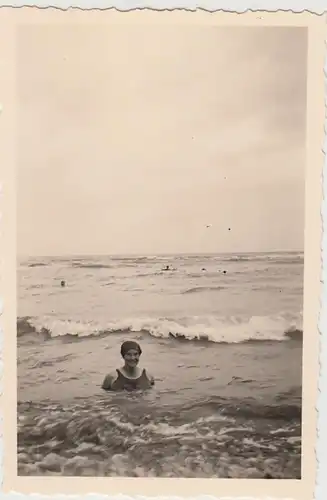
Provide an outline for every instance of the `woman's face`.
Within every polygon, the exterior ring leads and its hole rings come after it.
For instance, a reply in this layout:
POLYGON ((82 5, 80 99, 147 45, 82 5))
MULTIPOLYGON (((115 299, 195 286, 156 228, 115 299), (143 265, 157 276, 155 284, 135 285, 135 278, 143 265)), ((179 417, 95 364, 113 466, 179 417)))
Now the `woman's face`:
POLYGON ((139 350, 131 349, 127 351, 124 356, 125 364, 130 367, 133 368, 137 366, 139 362, 140 355, 138 351, 139 350))

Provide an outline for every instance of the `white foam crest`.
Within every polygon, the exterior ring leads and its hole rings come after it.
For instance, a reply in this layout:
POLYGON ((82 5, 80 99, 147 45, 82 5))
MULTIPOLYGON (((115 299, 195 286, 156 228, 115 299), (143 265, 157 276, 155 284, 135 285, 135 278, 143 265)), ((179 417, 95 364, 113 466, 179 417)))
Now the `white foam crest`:
POLYGON ((238 343, 251 340, 274 340, 278 341, 287 340, 285 332, 297 330, 302 330, 302 314, 295 315, 286 313, 273 316, 253 316, 248 318, 235 316, 226 317, 208 316, 196 316, 184 318, 143 318, 117 319, 104 324, 100 324, 94 321, 86 322, 58 320, 43 318, 32 322, 39 331, 43 327, 49 329, 53 338, 66 335, 74 335, 80 337, 84 337, 106 333, 146 332, 155 338, 169 338, 173 336, 191 340, 206 340, 218 343, 224 342, 229 343, 238 343))
POLYGON ((94 321, 85 322, 81 321, 63 320, 59 319, 47 318, 35 318, 27 320, 39 331, 40 331, 44 328, 48 330, 53 338, 68 335, 74 335, 80 337, 87 337, 99 333, 101 329, 101 325, 94 321))

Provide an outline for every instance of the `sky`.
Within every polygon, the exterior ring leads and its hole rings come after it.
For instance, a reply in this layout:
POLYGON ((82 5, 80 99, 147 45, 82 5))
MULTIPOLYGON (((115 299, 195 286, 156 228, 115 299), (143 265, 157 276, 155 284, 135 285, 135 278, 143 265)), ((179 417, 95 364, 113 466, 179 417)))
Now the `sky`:
POLYGON ((300 27, 225 27, 186 25, 114 25, 109 28, 103 25, 74 25, 21 27, 17 41, 18 95, 17 222, 19 255, 135 254, 248 252, 304 249, 304 190, 305 168, 307 31, 300 27))

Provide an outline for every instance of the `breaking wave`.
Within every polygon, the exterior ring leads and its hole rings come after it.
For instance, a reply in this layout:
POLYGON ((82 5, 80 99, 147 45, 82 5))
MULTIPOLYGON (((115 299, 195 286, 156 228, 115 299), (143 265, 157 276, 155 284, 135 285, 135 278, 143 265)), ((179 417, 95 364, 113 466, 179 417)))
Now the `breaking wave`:
POLYGON ((17 335, 20 340, 24 337, 47 340, 62 338, 64 340, 81 340, 88 337, 101 337, 113 334, 123 334, 134 333, 152 336, 156 338, 231 344, 247 342, 268 341, 287 341, 294 340, 301 341, 303 335, 301 314, 297 317, 286 314, 271 317, 255 316, 248 318, 234 316, 230 317, 201 317, 197 316, 177 319, 165 318, 138 318, 114 320, 102 325, 95 322, 82 322, 67 320, 56 320, 52 318, 44 318, 40 319, 28 317, 17 318, 17 335))
POLYGON ((140 398, 129 401, 129 395, 118 398, 84 400, 65 405, 47 402, 27 402, 18 404, 18 475, 108 476, 151 477, 207 477, 300 478, 301 434, 301 409, 294 405, 287 405, 266 407, 252 401, 244 406, 232 401, 196 401, 195 405, 169 409, 164 413, 140 398))

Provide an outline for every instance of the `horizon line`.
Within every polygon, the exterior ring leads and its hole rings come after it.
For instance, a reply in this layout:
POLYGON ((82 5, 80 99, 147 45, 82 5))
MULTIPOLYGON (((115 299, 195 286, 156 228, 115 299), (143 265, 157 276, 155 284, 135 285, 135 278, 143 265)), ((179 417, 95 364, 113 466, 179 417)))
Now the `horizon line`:
POLYGON ((163 257, 167 256, 171 257, 178 256, 202 256, 225 255, 239 255, 262 254, 304 253, 304 249, 295 249, 291 250, 280 250, 258 251, 224 252, 186 252, 164 253, 91 253, 51 254, 37 254, 21 255, 17 254, 16 257, 19 260, 23 258, 27 259, 34 258, 60 258, 103 257, 163 257))

